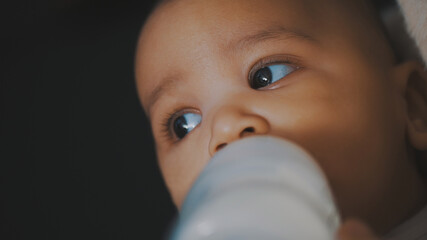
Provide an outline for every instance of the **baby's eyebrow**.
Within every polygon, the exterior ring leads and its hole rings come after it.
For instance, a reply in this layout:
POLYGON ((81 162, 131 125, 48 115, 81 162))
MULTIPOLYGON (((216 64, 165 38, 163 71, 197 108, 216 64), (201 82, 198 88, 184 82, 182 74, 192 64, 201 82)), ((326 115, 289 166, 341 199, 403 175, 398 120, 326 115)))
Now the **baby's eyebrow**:
POLYGON ((295 29, 287 28, 283 26, 279 25, 273 25, 265 29, 260 30, 254 33, 249 35, 245 35, 245 36, 234 41, 229 42, 226 46, 226 49, 235 51, 237 49, 242 49, 247 48, 264 41, 274 39, 278 39, 282 40, 291 38, 295 38, 301 40, 313 42, 318 42, 315 38, 301 31, 295 29))
POLYGON ((149 118, 150 115, 151 109, 151 108, 157 101, 166 90, 174 87, 174 86, 180 79, 179 75, 173 75, 163 79, 159 85, 157 85, 147 98, 147 105, 146 112, 149 118))

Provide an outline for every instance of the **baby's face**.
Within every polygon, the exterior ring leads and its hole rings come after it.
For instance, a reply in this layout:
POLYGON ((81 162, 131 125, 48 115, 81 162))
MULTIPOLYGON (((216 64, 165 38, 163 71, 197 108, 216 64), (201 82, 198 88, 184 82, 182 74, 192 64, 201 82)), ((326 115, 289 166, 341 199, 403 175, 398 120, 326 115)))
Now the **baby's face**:
POLYGON ((213 155, 228 144, 241 138, 258 134, 275 136, 291 140, 302 146, 314 156, 326 174, 343 217, 356 216, 374 224, 390 209, 390 199, 403 192, 401 181, 414 174, 415 170, 406 153, 404 105, 394 79, 393 59, 389 49, 378 32, 367 26, 370 22, 353 10, 359 8, 357 1, 329 0, 325 1, 311 0, 180 0, 165 5, 155 12, 146 25, 139 44, 136 67, 139 92, 145 109, 150 118, 160 167, 174 202, 179 208, 193 182, 213 155))

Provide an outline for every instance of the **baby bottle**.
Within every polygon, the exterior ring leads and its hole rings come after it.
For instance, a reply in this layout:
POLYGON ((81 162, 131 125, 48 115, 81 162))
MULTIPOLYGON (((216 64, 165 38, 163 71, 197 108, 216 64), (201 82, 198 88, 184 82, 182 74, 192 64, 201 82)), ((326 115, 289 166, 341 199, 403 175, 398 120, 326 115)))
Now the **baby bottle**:
POLYGON ((293 143, 279 138, 264 136, 255 136, 246 138, 233 142, 219 152, 212 158, 193 185, 184 202, 181 211, 171 235, 171 240, 315 240, 333 240, 340 222, 339 215, 324 175, 312 157, 301 148, 293 143))

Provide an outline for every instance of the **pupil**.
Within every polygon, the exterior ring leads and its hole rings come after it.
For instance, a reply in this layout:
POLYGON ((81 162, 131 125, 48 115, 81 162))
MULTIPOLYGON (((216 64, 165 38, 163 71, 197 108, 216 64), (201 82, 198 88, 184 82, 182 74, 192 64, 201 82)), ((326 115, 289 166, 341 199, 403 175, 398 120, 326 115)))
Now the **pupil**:
POLYGON ((254 78, 253 87, 256 88, 261 88, 269 85, 272 81, 272 73, 269 67, 264 67, 256 72, 254 78))
POLYGON ((188 132, 188 125, 185 117, 183 116, 179 116, 175 121, 173 125, 173 128, 176 135, 179 139, 182 139, 188 132))

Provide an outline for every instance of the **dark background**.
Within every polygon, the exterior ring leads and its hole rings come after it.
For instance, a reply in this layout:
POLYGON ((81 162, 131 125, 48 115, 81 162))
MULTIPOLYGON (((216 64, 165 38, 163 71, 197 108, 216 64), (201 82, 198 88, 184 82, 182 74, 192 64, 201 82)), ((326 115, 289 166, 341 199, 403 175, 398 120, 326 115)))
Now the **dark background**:
MULTIPOLYGON (((176 213, 157 168, 149 127, 138 100, 134 83, 133 68, 134 53, 139 29, 153 3, 141 0, 46 0, 30 1, 13 1, 6 6, 0 6, 1 24, 0 34, 1 46, 0 58, 2 63, 0 74, 0 201, 0 239, 163 239, 176 213)), ((389 0, 379 0, 379 4, 388 4, 389 0)))
POLYGON ((133 66, 134 52, 139 29, 150 7, 150 2, 127 0, 114 1, 64 0, 48 1, 13 1, 1 10, 3 15, 1 32, 2 46, 1 50, 0 121, 1 125, 0 176, 1 222, 0 239, 161 239, 174 216, 175 210, 167 193, 157 167, 149 127, 139 103, 134 85, 133 66))

